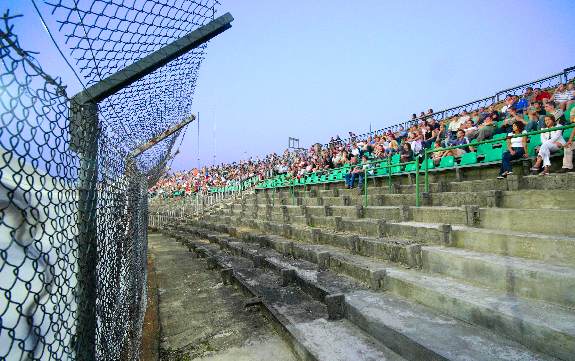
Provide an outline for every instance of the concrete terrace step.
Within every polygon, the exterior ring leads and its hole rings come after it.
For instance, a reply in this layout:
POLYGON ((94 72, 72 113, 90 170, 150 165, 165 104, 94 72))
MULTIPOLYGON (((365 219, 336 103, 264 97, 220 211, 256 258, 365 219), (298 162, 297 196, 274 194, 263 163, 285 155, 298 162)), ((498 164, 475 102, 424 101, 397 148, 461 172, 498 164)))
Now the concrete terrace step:
POLYGON ((341 287, 334 292, 345 294, 345 317, 389 348, 410 360, 436 359, 457 360, 549 360, 554 359, 527 350, 519 344, 488 332, 478 327, 439 314, 426 307, 386 294, 378 293, 357 287, 348 286, 346 282, 339 281, 333 276, 329 276, 323 271, 315 271, 308 263, 270 253, 258 246, 237 242, 233 242, 241 247, 250 249, 266 256, 266 260, 281 268, 292 269, 308 282, 316 285, 320 288, 334 291, 334 287, 341 287))
POLYGON ((566 264, 575 265, 575 238, 571 237, 510 231, 508 230, 497 230, 460 226, 452 226, 451 245, 456 247, 463 248, 475 251, 518 257, 541 260, 547 263, 566 264))
POLYGON ((295 285, 280 286, 282 281, 280 276, 260 268, 254 268, 251 261, 241 257, 228 255, 218 249, 213 245, 199 244, 202 248, 209 249, 209 256, 217 256, 224 267, 233 269, 234 277, 240 281, 253 295, 259 298, 264 306, 292 337, 296 353, 303 359, 332 360, 352 361, 357 360, 373 361, 380 360, 401 361, 406 359, 401 357, 358 328, 348 320, 326 321, 327 312, 325 305, 313 298, 295 285))
POLYGON ((517 344, 474 326, 439 314, 426 307, 386 294, 377 293, 369 291, 357 291, 345 295, 346 299, 346 312, 352 321, 367 332, 383 340, 387 340, 389 347, 396 350, 407 358, 414 360, 426 360, 439 358, 449 360, 517 360, 543 360, 552 358, 540 354, 536 354, 526 350, 517 344), (410 347, 404 347, 407 338, 410 347), (429 355, 429 350, 433 350, 434 355, 429 355))
POLYGON ((555 189, 550 189, 548 190, 533 190, 511 191, 503 192, 501 207, 508 208, 513 208, 526 209, 530 208, 545 209, 575 209, 575 190, 555 189))
POLYGON ((572 307, 575 307, 575 269, 571 267, 552 265, 537 261, 505 256, 493 255, 449 247, 435 247, 423 246, 422 251, 422 259, 423 269, 429 272, 448 276, 459 279, 465 282, 475 283, 487 287, 503 290, 510 295, 539 299, 572 307))
POLYGON ((541 301, 524 299, 503 294, 502 292, 466 284, 450 277, 423 273, 398 267, 385 262, 380 262, 358 255, 354 255, 331 246, 302 244, 277 236, 269 238, 269 245, 285 254, 315 262, 320 262, 329 270, 349 276, 367 285, 374 290, 380 289, 432 308, 445 315, 454 318, 493 330, 534 349, 570 361, 575 353, 575 312, 571 309, 541 301))
POLYGON ((484 228, 497 229, 505 229, 514 231, 533 232, 548 234, 563 235, 575 235, 575 226, 572 221, 575 214, 574 210, 544 209, 546 210, 536 209, 510 209, 488 208, 482 208, 480 211, 480 226, 484 228))

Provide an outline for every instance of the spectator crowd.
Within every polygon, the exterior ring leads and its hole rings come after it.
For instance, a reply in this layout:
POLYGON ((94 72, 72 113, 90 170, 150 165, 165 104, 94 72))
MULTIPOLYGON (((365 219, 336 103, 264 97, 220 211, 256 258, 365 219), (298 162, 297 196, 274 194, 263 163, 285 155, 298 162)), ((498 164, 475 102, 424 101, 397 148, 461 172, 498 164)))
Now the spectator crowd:
MULTIPOLYGON (((353 187, 356 173, 362 173, 366 163, 398 154, 402 163, 419 159, 426 148, 444 148, 452 146, 465 146, 460 148, 431 153, 436 166, 444 156, 460 157, 467 152, 475 150, 473 143, 489 139, 498 134, 506 134, 507 140, 501 167, 500 179, 512 173, 510 163, 514 159, 528 156, 525 137, 510 138, 514 135, 575 122, 575 109, 567 120, 566 115, 575 101, 575 82, 558 85, 555 91, 527 87, 521 96, 508 94, 502 104, 496 104, 471 111, 463 110, 458 114, 442 120, 436 120, 432 109, 419 115, 413 114, 408 126, 398 126, 379 134, 370 135, 360 138, 350 131, 348 139, 333 136, 325 146, 318 143, 306 150, 286 150, 280 155, 273 153, 261 159, 252 159, 187 171, 179 171, 165 176, 149 190, 152 195, 181 195, 207 190, 212 187, 225 187, 255 177, 262 179, 279 174, 287 174, 293 178, 299 178, 313 172, 350 165, 350 172, 345 181, 349 188, 353 187)), ((561 131, 541 134, 541 143, 532 172, 549 173, 550 155, 564 147, 566 156, 562 171, 572 170, 573 135, 568 141, 562 138, 561 131)))

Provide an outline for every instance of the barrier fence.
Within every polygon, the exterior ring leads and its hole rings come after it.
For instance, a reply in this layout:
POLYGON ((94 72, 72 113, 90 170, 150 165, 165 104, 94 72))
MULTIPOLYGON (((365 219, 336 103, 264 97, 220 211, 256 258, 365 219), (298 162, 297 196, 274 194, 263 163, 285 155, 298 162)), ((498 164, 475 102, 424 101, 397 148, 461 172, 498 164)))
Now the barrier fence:
MULTIPOLYGON (((0 19, 0 268, 0 360, 139 360, 141 334, 146 303, 148 202, 148 189, 164 172, 185 119, 190 119, 193 90, 207 41, 230 27, 231 15, 227 14, 215 19, 215 0, 173 2, 166 0, 119 2, 108 0, 55 0, 46 2, 67 41, 84 90, 72 97, 68 96, 65 84, 48 73, 17 36, 18 17, 6 12, 0 19)), ((32 1, 39 14, 41 8, 32 1)))

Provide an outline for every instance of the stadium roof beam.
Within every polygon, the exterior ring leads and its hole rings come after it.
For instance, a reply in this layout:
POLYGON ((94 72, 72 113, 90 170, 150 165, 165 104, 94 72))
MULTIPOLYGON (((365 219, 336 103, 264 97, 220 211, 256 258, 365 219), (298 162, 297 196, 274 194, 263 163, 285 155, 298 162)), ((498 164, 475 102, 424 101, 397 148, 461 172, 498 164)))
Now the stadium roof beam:
POLYGON ((232 15, 228 12, 182 37, 113 74, 72 97, 79 104, 84 104, 90 102, 98 102, 115 93, 156 70, 162 66, 197 47, 207 42, 231 27, 231 23, 234 19, 232 15))

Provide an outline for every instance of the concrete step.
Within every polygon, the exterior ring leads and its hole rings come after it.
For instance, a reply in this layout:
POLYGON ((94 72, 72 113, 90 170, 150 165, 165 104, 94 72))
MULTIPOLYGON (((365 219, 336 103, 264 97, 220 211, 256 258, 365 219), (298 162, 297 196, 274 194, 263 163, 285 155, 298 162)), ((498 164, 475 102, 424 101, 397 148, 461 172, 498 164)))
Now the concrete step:
POLYGON ((529 233, 525 233, 503 230, 498 230, 486 229, 462 226, 453 226, 451 245, 457 247, 475 251, 517 257, 540 260, 552 264, 560 264, 575 265, 575 237, 570 237, 529 233))
POLYGON ((368 258, 348 253, 337 248, 323 245, 306 245, 279 237, 270 241, 270 246, 281 249, 289 255, 315 262, 321 261, 324 266, 331 270, 351 277, 375 290, 385 289, 386 291, 422 304, 448 316, 483 327, 502 334, 533 349, 567 360, 571 359, 575 352, 575 312, 571 309, 541 301, 525 299, 507 295, 499 291, 471 285, 447 276, 427 274, 413 270, 404 269, 385 262, 378 262, 368 258))
MULTIPOLYGON (((320 298, 322 293, 339 294, 344 295, 343 315, 346 319, 344 325, 353 324, 392 351, 406 359, 415 360, 554 360, 554 358, 528 350, 524 346, 478 327, 437 313, 427 307, 399 298, 387 293, 383 294, 365 289, 354 285, 328 271, 318 271, 307 262, 287 257, 278 254, 250 243, 233 242, 222 236, 228 246, 242 248, 234 254, 257 254, 265 256, 265 262, 272 264, 274 269, 291 269, 305 282, 301 289, 320 298)), ((350 336, 345 332, 341 336, 345 336, 350 343, 348 347, 352 350, 357 350, 356 332, 350 336)), ((323 326, 328 328, 342 321, 331 321, 323 326)), ((335 336, 327 332, 321 340, 333 340, 328 336, 335 336)), ((319 338, 312 338, 317 342, 321 342, 319 338)), ((343 351, 337 347, 337 352, 343 351)))
POLYGON ((547 209, 543 210, 537 209, 521 209, 499 208, 480 208, 480 226, 484 228, 495 229, 502 229, 521 232, 529 232, 559 235, 575 235, 575 227, 572 222, 575 213, 571 210, 547 209))
POLYGON ((412 220, 416 222, 438 223, 451 224, 466 224, 471 220, 468 220, 468 212, 465 207, 452 207, 438 206, 436 207, 422 206, 420 207, 411 207, 410 212, 412 220))
POLYGON ((387 237, 413 240, 423 244, 449 244, 451 231, 451 226, 447 224, 431 223, 410 221, 406 222, 385 222, 383 235, 387 237))
POLYGON ((449 247, 433 247, 425 246, 421 248, 423 269, 428 272, 449 276, 467 282, 502 290, 511 295, 543 300, 571 307, 575 306, 575 268, 564 266, 552 265, 538 261, 506 256, 493 255, 449 247))
POLYGON ((399 221, 403 216, 399 206, 369 206, 363 208, 363 217, 367 218, 378 219, 383 219, 387 221, 399 221))
POLYGON ((515 342, 509 340, 480 328, 437 313, 427 307, 387 294, 376 293, 371 291, 358 291, 345 294, 347 317, 364 330, 378 339, 389 347, 411 360, 483 360, 487 361, 496 360, 544 360, 553 358, 529 350, 515 342))
POLYGON ((509 208, 530 209, 575 209, 575 190, 553 189, 548 190, 531 190, 511 191, 503 192, 503 195, 501 207, 509 208))
POLYGON ((400 361, 406 360, 382 344, 346 319, 328 321, 326 306, 308 294, 296 284, 289 284, 282 287, 282 276, 267 269, 252 267, 252 260, 236 255, 231 255, 219 250, 217 246, 201 243, 200 248, 207 251, 205 255, 213 258, 224 267, 232 270, 232 276, 248 294, 257 297, 257 301, 266 316, 274 321, 276 328, 280 333, 289 335, 288 338, 299 358, 307 360, 340 360, 351 361, 358 360, 375 361, 379 360, 400 361))
POLYGON ((447 183, 447 188, 449 192, 459 192, 482 191, 488 191, 495 190, 508 191, 508 182, 499 180, 494 178, 490 178, 475 180, 461 181, 457 182, 457 181, 447 183))

